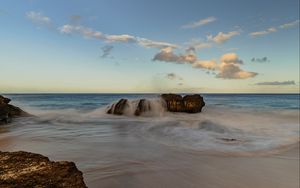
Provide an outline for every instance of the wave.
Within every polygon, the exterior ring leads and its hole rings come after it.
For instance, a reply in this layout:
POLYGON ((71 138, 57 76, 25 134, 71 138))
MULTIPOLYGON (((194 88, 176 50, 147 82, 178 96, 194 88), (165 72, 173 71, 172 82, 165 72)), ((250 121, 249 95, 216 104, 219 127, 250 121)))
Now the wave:
MULTIPOLYGON (((159 99, 148 99, 151 110, 139 117, 134 116, 134 109, 136 109, 137 101, 135 100, 130 101, 124 116, 110 115, 106 113, 108 107, 102 107, 94 110, 84 111, 76 109, 51 110, 25 109, 29 112, 36 115, 36 118, 27 118, 27 120, 22 119, 22 124, 36 124, 46 126, 75 126, 80 126, 80 131, 85 132, 85 125, 96 127, 107 126, 112 127, 110 135, 116 135, 120 131, 126 130, 126 134, 133 135, 149 141, 178 148, 183 148, 198 151, 207 151, 237 153, 254 153, 258 151, 269 151, 280 147, 284 147, 299 142, 299 110, 264 110, 233 108, 229 108, 217 106, 206 106, 201 113, 193 114, 166 112, 164 107, 159 99), (113 129, 114 127, 123 128, 125 129, 113 129)), ((20 120, 15 123, 20 123, 20 120)))

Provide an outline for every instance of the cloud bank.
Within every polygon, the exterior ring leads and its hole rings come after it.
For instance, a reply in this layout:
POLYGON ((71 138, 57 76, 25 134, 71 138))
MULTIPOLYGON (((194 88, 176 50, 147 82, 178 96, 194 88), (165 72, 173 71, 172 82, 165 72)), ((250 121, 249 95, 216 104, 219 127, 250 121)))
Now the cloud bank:
POLYGON ((250 36, 255 37, 266 35, 272 33, 277 32, 277 29, 273 27, 272 27, 270 28, 269 28, 266 30, 261 31, 253 32, 249 34, 250 36))
POLYGON ((158 53, 154 56, 153 61, 159 61, 170 62, 180 64, 191 64, 193 68, 198 68, 208 70, 216 71, 216 78, 229 79, 245 79, 249 78, 254 77, 258 74, 254 72, 243 71, 240 67, 243 63, 243 61, 238 58, 237 54, 233 53, 228 53, 223 55, 220 59, 220 63, 218 64, 216 60, 202 60, 198 58, 195 54, 188 53, 176 55, 173 51, 173 49, 169 48, 165 48, 167 49, 163 49, 158 53))
POLYGON ((275 81, 271 82, 259 82, 254 85, 260 85, 267 86, 265 85, 274 86, 278 86, 291 85, 295 85, 295 81, 281 81, 283 82, 278 81, 275 81))

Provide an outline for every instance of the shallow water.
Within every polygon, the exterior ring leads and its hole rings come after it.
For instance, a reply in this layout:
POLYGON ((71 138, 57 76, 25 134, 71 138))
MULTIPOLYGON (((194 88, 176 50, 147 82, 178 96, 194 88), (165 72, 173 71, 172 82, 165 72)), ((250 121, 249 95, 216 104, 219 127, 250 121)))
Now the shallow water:
MULTIPOLYGON (((226 187, 222 179, 227 178, 232 179, 230 186, 234 186, 234 176, 241 178, 237 169, 232 169, 229 165, 234 165, 238 159, 241 170, 250 169, 257 170, 250 161, 262 157, 276 153, 295 144, 299 143, 299 95, 224 95, 208 94, 204 96, 206 103, 202 113, 196 114, 170 113, 162 111, 158 106, 154 111, 140 117, 135 117, 128 114, 124 116, 109 115, 105 113, 107 106, 121 98, 128 98, 132 100, 139 98, 146 98, 157 101, 157 94, 137 95, 97 94, 29 94, 25 95, 4 95, 13 99, 13 103, 20 106, 25 110, 37 116, 33 118, 19 118, 11 124, 0 127, 0 149, 9 151, 22 150, 36 152, 46 155, 55 160, 70 160, 75 161, 77 165, 83 172, 88 185, 96 188, 100 183, 105 187, 197 187, 201 185, 205 187, 226 187), (233 175, 228 174, 229 170, 233 175), (220 177, 216 178, 214 174, 220 177)), ((295 185, 297 184, 297 172, 290 174, 281 169, 282 176, 295 185)), ((271 179, 275 176, 273 171, 276 166, 271 168, 263 168, 269 174, 271 179)), ((295 162, 286 163, 292 167, 291 172, 295 171, 295 162)), ((262 182, 254 186, 266 185, 262 182)), ((236 186, 244 187, 237 182, 236 186)), ((261 165, 269 163, 264 161, 261 165)), ((275 182, 274 185, 282 185, 275 182)), ((284 185, 288 187, 294 186, 284 185)))

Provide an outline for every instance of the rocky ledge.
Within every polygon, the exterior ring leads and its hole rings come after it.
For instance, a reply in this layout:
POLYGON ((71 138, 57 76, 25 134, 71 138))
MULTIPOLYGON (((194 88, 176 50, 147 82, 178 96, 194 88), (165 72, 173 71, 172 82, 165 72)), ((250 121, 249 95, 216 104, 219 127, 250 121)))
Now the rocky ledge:
POLYGON ((52 188, 66 187, 79 188, 85 188, 86 186, 83 180, 82 172, 77 169, 75 164, 72 162, 63 161, 57 162, 50 161, 47 157, 43 156, 43 155, 20 151, 18 152, 0 152, 0 182, 1 188, 31 187, 52 188))
MULTIPOLYGON (((166 110, 164 111, 175 112, 195 113, 199 113, 205 105, 205 103, 203 99, 203 97, 198 94, 182 96, 177 94, 163 94, 160 96, 161 102, 161 106, 166 110)), ((108 108, 107 112, 108 114, 123 115, 126 110, 131 107, 134 106, 134 115, 137 116, 141 115, 141 114, 146 112, 151 111, 151 103, 149 100, 145 99, 141 99, 137 101, 137 103, 132 105, 127 99, 120 99, 117 103, 113 104, 108 108)))
POLYGON ((30 116, 30 114, 20 109, 20 108, 10 104, 8 103, 12 100, 11 99, 4 97, 0 95, 0 125, 3 124, 5 124, 11 122, 12 118, 26 116, 30 116))

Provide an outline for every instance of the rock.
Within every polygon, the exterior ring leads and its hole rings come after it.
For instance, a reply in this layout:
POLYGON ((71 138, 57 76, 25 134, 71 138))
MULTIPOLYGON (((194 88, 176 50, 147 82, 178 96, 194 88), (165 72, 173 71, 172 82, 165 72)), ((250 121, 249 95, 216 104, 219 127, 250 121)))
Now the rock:
POLYGON ((11 100, 0 95, 0 125, 3 124, 5 124, 11 122, 12 118, 18 117, 29 116, 31 115, 20 109, 20 108, 10 104, 8 104, 11 100))
POLYGON ((47 157, 43 156, 43 155, 20 151, 18 152, 0 152, 0 188, 33 187, 53 188, 64 187, 81 188, 85 188, 86 186, 83 180, 82 172, 78 170, 73 162, 69 162, 65 161, 57 162, 50 161, 47 157))
POLYGON ((137 116, 141 115, 143 113, 151 110, 151 107, 149 101, 146 100, 146 99, 143 99, 139 100, 137 107, 134 114, 137 116))
POLYGON ((0 95, 0 104, 8 104, 11 100, 11 99, 4 97, 0 95))
POLYGON ((126 99, 121 99, 115 104, 113 104, 107 112, 108 114, 123 115, 125 108, 128 107, 128 103, 127 105, 128 100, 126 99))
POLYGON ((196 113, 201 112, 202 109, 205 105, 205 103, 202 97, 198 94, 191 95, 187 95, 182 98, 182 96, 181 95, 173 94, 162 94, 161 97, 166 103, 166 107, 168 111, 173 112, 177 112, 196 113))
POLYGON ((173 112, 184 112, 184 105, 183 100, 181 95, 173 94, 162 94, 161 97, 166 103, 166 107, 168 111, 173 112))
POLYGON ((204 103, 203 97, 199 96, 201 95, 195 94, 193 95, 187 95, 183 97, 183 101, 185 110, 183 111, 190 113, 194 113, 201 112, 203 106, 205 106, 205 101, 204 103))

